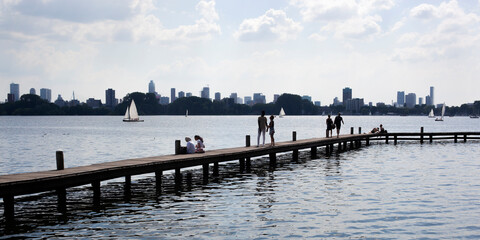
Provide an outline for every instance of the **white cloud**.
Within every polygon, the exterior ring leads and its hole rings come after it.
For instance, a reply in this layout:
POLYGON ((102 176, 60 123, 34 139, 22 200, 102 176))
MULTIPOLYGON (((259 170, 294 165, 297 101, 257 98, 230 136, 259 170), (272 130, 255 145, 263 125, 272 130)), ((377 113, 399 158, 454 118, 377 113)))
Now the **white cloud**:
POLYGON ((315 34, 311 34, 308 38, 311 40, 313 40, 319 42, 325 41, 328 38, 325 36, 321 35, 317 33, 313 33, 315 34))
POLYGON ((209 1, 209 2, 202 0, 197 4, 196 9, 201 15, 203 18, 210 22, 212 22, 218 20, 219 20, 219 18, 218 14, 215 9, 215 2, 213 1, 209 1))
POLYGON ((436 10, 435 6, 428 4, 422 4, 414 8, 410 11, 410 15, 413 17, 424 19, 430 19, 436 16, 436 10))
POLYGON ((245 19, 240 25, 238 30, 234 33, 234 37, 241 41, 253 41, 276 40, 284 41, 292 39, 295 39, 297 35, 303 28, 300 24, 287 17, 285 12, 281 10, 270 9, 263 15, 257 18, 245 19))
POLYGON ((321 30, 327 31, 334 32, 335 36, 342 39, 346 38, 353 39, 368 39, 381 32, 381 28, 379 24, 382 20, 380 16, 367 16, 369 17, 355 19, 355 18, 350 19, 344 22, 338 23, 331 23, 326 26, 321 30))

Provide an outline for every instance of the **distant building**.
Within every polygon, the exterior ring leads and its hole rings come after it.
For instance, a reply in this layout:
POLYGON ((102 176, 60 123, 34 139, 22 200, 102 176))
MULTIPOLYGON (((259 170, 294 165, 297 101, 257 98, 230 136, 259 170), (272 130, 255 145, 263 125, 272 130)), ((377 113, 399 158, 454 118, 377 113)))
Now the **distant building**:
POLYGON ((191 92, 187 92, 186 95, 186 97, 192 97, 192 93, 191 92))
POLYGON ((57 99, 57 101, 56 99, 54 103, 60 107, 62 107, 66 106, 66 103, 63 99, 59 93, 57 99))
POLYGON ((117 104, 118 106, 118 99, 115 98, 115 90, 114 90, 110 88, 105 91, 105 106, 110 108, 114 108, 117 104))
POLYGON ((431 97, 430 96, 426 96, 425 99, 425 103, 428 107, 429 106, 433 105, 431 99, 431 97))
POLYGON ((343 100, 343 105, 346 105, 346 101, 351 100, 352 98, 352 89, 348 87, 347 87, 343 89, 343 97, 342 102, 343 100))
POLYGON ((185 92, 181 91, 178 93, 178 98, 182 98, 185 97, 185 92))
POLYGON ((405 101, 405 92, 403 91, 397 91, 397 106, 400 107, 404 107, 405 101))
POLYGON ((346 107, 345 110, 354 113, 360 113, 360 109, 364 106, 364 99, 362 98, 356 98, 348 100, 347 101, 345 104, 346 107))
POLYGON ((316 106, 321 106, 321 102, 319 101, 315 101, 314 104, 316 106))
POLYGON ((430 88, 430 98, 431 104, 429 105, 435 105, 434 96, 434 88, 432 85, 430 88))
POLYGON ((169 97, 160 97, 159 102, 161 105, 168 105, 170 101, 169 97))
POLYGON ((171 88, 171 103, 173 103, 176 99, 176 89, 175 88, 171 88))
POLYGON ((36 91, 35 88, 31 88, 30 90, 30 94, 36 95, 36 91))
POLYGON ((273 101, 275 104, 280 96, 279 94, 274 94, 274 99, 273 101))
POLYGON ((418 102, 419 105, 423 105, 423 98, 421 97, 419 97, 418 102))
POLYGON ((253 101, 251 96, 245 96, 244 99, 244 104, 249 105, 253 105, 253 101))
POLYGON ((20 97, 19 84, 13 83, 11 83, 10 86, 10 94, 13 94, 14 100, 14 101, 18 101, 20 97))
POLYGON ((260 93, 254 93, 253 98, 253 104, 266 104, 266 99, 264 95, 260 93))
POLYGON ((221 93, 220 92, 216 92, 215 95, 214 101, 215 100, 216 101, 220 101, 221 99, 221 93))
POLYGON ((14 94, 8 93, 7 96, 7 101, 8 103, 12 103, 15 102, 15 98, 14 94))
POLYGON ((335 106, 342 105, 342 104, 338 99, 338 97, 335 97, 333 100, 333 105, 335 106))
POLYGON ((156 93, 155 89, 155 85, 152 79, 149 83, 148 88, 148 93, 156 93))
POLYGON ((88 100, 87 98, 86 104, 90 107, 96 109, 94 108, 98 108, 102 105, 101 100, 98 100, 93 98, 89 98, 88 100))
POLYGON ((305 95, 301 97, 303 101, 304 100, 309 100, 307 101, 312 102, 312 100, 311 96, 305 95))
POLYGON ((43 99, 49 101, 47 102, 51 102, 51 89, 43 88, 41 88, 40 91, 40 97, 43 99))
POLYGON ((231 93, 230 96, 230 98, 234 99, 234 102, 237 103, 238 103, 238 97, 237 93, 231 93))
POLYGON ((384 107, 387 105, 383 102, 377 102, 376 105, 376 107, 384 107))
POLYGON ((204 87, 202 91, 201 92, 201 98, 211 99, 210 98, 209 87, 204 87))
POLYGON ((410 93, 406 95, 406 106, 409 108, 414 108, 416 104, 416 94, 414 93, 410 93))
POLYGON ((243 99, 241 97, 237 97, 237 98, 235 103, 239 104, 243 104, 243 99))

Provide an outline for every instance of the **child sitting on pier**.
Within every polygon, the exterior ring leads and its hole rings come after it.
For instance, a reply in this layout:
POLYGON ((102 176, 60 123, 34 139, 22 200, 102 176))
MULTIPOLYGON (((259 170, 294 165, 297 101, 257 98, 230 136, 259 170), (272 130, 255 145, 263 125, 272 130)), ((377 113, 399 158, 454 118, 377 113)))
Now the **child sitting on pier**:
POLYGON ((195 153, 202 153, 206 152, 204 150, 205 146, 203 142, 203 138, 198 135, 195 135, 194 138, 197 142, 197 144, 195 146, 196 150, 195 148, 195 153))

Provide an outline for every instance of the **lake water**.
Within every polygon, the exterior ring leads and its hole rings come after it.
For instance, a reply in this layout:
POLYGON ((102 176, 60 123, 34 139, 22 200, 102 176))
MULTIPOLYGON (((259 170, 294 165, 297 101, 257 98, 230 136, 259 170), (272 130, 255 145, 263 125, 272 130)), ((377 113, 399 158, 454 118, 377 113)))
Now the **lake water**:
MULTIPOLYGON (((13 229, 6 228, 2 218, 0 225, 0 236, 28 238, 82 238, 245 239, 320 239, 325 238, 348 239, 403 239, 407 238, 436 239, 480 238, 480 143, 476 141, 454 144, 452 140, 430 144, 405 143, 387 145, 380 143, 328 157, 320 150, 319 159, 310 160, 306 152, 301 154, 301 163, 291 163, 289 154, 281 155, 275 172, 268 168, 268 160, 260 158, 253 161, 252 173, 239 174, 236 161, 221 165, 221 175, 206 185, 201 184, 201 170, 196 168, 187 169, 193 176, 193 184, 185 183, 181 192, 174 189, 173 176, 167 172, 164 176, 163 194, 157 194, 151 174, 133 177, 131 198, 125 199, 123 193, 123 178, 102 183, 102 206, 93 207, 90 186, 68 189, 68 210, 66 216, 56 212, 56 196, 50 193, 27 197, 16 198, 16 216, 19 224, 13 229)), ((64 150, 66 167, 79 166, 102 162, 174 153, 174 140, 198 134, 204 137, 207 150, 245 145, 245 135, 251 135, 252 145, 256 143, 256 116, 146 116, 144 123, 123 123, 120 116, 82 117, 21 117, 0 117, 0 175, 7 174, 55 169, 55 150, 64 150)), ((442 123, 423 117, 344 116, 345 125, 341 133, 350 133, 350 126, 366 132, 382 123, 389 132, 419 132, 422 125, 427 132, 458 131, 480 131, 480 120, 463 117, 446 118, 442 123)), ((297 139, 318 137, 325 135, 325 116, 289 116, 275 121, 277 141, 291 140, 292 131, 297 131, 297 139)))

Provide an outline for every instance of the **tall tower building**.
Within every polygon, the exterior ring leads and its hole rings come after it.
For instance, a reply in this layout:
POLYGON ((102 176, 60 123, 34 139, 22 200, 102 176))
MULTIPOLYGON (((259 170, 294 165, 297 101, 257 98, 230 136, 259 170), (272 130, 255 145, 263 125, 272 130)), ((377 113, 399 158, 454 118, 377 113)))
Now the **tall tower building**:
POLYGON ((152 79, 149 83, 148 88, 148 90, 149 88, 148 93, 156 93, 155 90, 155 85, 152 79))
POLYGON ((416 104, 416 94, 414 93, 410 93, 406 95, 406 106, 409 108, 414 108, 416 104))
POLYGON ((185 97, 185 92, 181 91, 180 91, 178 95, 178 98, 182 98, 185 97))
POLYGON ((51 102, 51 89, 43 88, 41 88, 40 91, 40 97, 43 99, 49 101, 47 102, 51 102))
POLYGON ((117 105, 117 102, 115 98, 115 90, 114 90, 110 88, 105 91, 106 96, 105 99, 106 104, 105 105, 112 108, 117 105))
POLYGON ((403 107, 405 103, 405 92, 403 91, 397 91, 397 103, 398 107, 403 107))
POLYGON ((201 98, 205 98, 210 99, 209 88, 210 87, 204 87, 202 91, 201 92, 201 98))
POLYGON ((216 92, 215 95, 215 99, 214 97, 215 101, 220 101, 221 99, 221 93, 220 92, 216 92))
POLYGON ((11 83, 10 86, 10 94, 13 94, 14 100, 14 101, 18 101, 20 97, 19 88, 19 84, 13 83, 11 83))
POLYGON ((234 99, 234 103, 238 103, 238 94, 236 93, 231 93, 230 96, 230 98, 234 99))
POLYGON ((430 88, 430 97, 431 105, 435 106, 433 105, 435 105, 434 96, 434 88, 432 85, 430 88))
POLYGON ((347 105, 346 104, 347 101, 352 99, 352 89, 348 87, 347 87, 343 89, 343 97, 342 102, 343 100, 343 105, 347 105))
POLYGON ((176 99, 176 89, 175 88, 171 88, 171 103, 173 103, 176 99))

